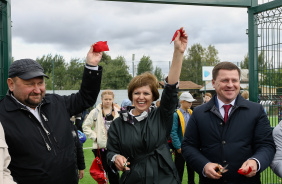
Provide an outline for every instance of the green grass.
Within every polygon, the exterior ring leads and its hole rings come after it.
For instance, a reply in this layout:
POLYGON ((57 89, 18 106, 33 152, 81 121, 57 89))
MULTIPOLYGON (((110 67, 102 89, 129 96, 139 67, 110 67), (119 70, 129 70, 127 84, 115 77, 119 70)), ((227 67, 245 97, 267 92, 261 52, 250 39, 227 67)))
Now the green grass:
POLYGON ((279 123, 278 120, 278 116, 276 115, 268 115, 268 120, 269 118, 270 124, 273 128, 274 127, 279 123))
MULTIPOLYGON (((97 183, 91 176, 89 172, 90 167, 94 159, 94 156, 92 152, 92 144, 92 140, 88 139, 87 140, 83 145, 84 149, 84 155, 85 159, 86 167, 84 175, 84 178, 79 181, 79 184, 97 184, 97 183), (91 149, 87 149, 87 148, 91 148, 91 149)), ((268 168, 261 174, 261 178, 262 184, 281 184, 282 182, 281 178, 277 177, 272 171, 270 168, 268 168)), ((188 180, 187 172, 186 167, 185 167, 182 184, 187 184, 188 180)), ((199 183, 199 177, 197 173, 195 173, 195 183, 199 183)))
POLYGON ((95 157, 94 156, 93 151, 92 153, 92 147, 93 141, 91 139, 87 139, 87 140, 83 145, 84 156, 85 160, 86 168, 84 171, 84 176, 79 182, 79 184, 94 184, 98 183, 91 177, 89 170, 92 163, 95 157), (91 148, 91 149, 87 149, 87 148, 91 148))

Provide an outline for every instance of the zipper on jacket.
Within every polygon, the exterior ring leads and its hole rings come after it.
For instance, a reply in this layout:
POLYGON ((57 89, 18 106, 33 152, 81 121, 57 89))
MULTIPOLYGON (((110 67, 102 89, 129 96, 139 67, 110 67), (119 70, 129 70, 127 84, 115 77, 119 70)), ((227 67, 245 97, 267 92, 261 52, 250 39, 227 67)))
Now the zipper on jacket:
POLYGON ((41 135, 44 141, 48 151, 51 151, 51 148, 47 142, 39 127, 37 125, 37 129, 38 128, 41 135))
MULTIPOLYGON (((42 112, 41 114, 45 122, 49 121, 48 120, 48 119, 42 112)), ((58 143, 55 136, 53 135, 54 140, 56 143, 56 145, 59 149, 58 143)), ((51 134, 45 129, 46 134, 49 135, 51 134)), ((49 140, 51 143, 50 139, 49 140)), ((48 138, 49 138, 49 137, 48 136, 48 138)))
MULTIPOLYGON (((48 120, 44 114, 43 113, 41 115, 40 109, 40 106, 38 109, 39 116, 42 115, 43 118, 45 122, 48 121, 48 120)), ((42 126, 45 132, 49 137, 50 133, 44 126, 42 121, 42 126)))
MULTIPOLYGON (((41 108, 42 102, 38 107, 38 111, 40 118, 43 117, 45 123, 46 121, 47 123, 48 119, 42 112, 41 114, 41 108)), ((53 144, 50 138, 50 134, 51 135, 49 131, 44 127, 42 119, 41 118, 42 123, 43 124, 41 124, 44 130, 47 135, 47 137, 51 145, 52 147, 53 145, 53 144)), ((54 149, 54 153, 56 156, 56 151, 54 147, 53 151, 54 149)))
MULTIPOLYGON (((47 135, 47 137, 51 145, 52 145, 52 143, 49 137, 50 133, 44 126, 43 123, 39 122, 39 120, 37 120, 37 118, 33 115, 32 115, 39 123, 42 128, 47 135)), ((46 140, 42 132, 38 126, 37 126, 46 146, 48 151, 51 151, 52 150, 51 147, 46 140)), ((23 110, 28 111, 29 114, 30 112, 29 116, 31 119, 31 115, 32 113, 28 110, 24 108, 20 108, 23 110)), ((40 111, 41 103, 38 107, 38 112, 40 117, 41 117, 40 115, 40 111)), ((56 152, 54 148, 54 153, 56 156, 56 152)), ((48 122, 48 119, 44 116, 45 118, 44 117, 44 121, 45 119, 46 118, 48 122)))
POLYGON ((42 117, 43 117, 45 121, 49 121, 48 120, 44 114, 42 112, 42 117))

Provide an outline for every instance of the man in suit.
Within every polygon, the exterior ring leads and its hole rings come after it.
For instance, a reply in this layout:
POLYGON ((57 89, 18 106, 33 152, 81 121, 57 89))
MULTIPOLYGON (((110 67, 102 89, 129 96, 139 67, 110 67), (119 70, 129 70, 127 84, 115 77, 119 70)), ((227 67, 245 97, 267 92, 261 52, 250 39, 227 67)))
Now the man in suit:
POLYGON ((221 62, 215 66, 212 73, 213 77, 212 82, 214 88, 217 94, 207 103, 197 107, 194 111, 188 123, 182 145, 182 154, 187 162, 198 172, 200 179, 200 184, 217 184, 226 183, 231 184, 260 183, 260 173, 270 165, 275 153, 275 146, 272 135, 272 130, 268 118, 261 105, 244 99, 239 93, 240 89, 240 69, 232 63, 228 62, 221 62), (225 170, 222 167, 227 166, 225 170))

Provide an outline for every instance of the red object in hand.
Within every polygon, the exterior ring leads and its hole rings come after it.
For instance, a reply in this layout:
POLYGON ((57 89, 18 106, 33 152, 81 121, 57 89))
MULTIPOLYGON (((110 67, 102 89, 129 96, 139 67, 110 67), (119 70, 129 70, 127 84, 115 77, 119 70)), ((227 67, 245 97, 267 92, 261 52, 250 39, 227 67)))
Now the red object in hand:
POLYGON ((243 169, 239 169, 237 172, 242 175, 246 175, 250 173, 252 170, 252 168, 250 166, 249 169, 245 174, 242 170, 243 169))
POLYGON ((181 36, 185 36, 184 35, 182 31, 182 29, 180 29, 176 31, 172 39, 171 43, 174 41, 177 35, 177 32, 180 31, 181 36))
POLYGON ((98 52, 109 51, 108 44, 107 46, 107 41, 101 41, 97 42, 94 46, 94 52, 98 52))

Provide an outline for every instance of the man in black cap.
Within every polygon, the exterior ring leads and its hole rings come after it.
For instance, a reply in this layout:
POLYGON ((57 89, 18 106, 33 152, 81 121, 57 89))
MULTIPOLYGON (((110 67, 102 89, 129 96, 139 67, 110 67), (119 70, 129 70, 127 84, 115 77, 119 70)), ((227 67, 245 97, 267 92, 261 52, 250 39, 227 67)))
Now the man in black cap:
POLYGON ((78 178, 76 168, 75 147, 71 131, 74 127, 70 122, 70 117, 94 105, 100 90, 102 67, 98 65, 102 56, 102 52, 94 52, 92 45, 87 55, 87 62, 84 71, 81 87, 78 93, 67 96, 61 96, 54 94, 45 94, 45 84, 44 77, 49 78, 44 73, 43 68, 36 61, 29 59, 24 59, 18 60, 12 63, 9 69, 9 77, 7 80, 9 90, 5 98, 0 101, 0 120, 4 129, 7 143, 11 157, 11 161, 9 168, 15 181, 20 184, 78 184, 78 178))

